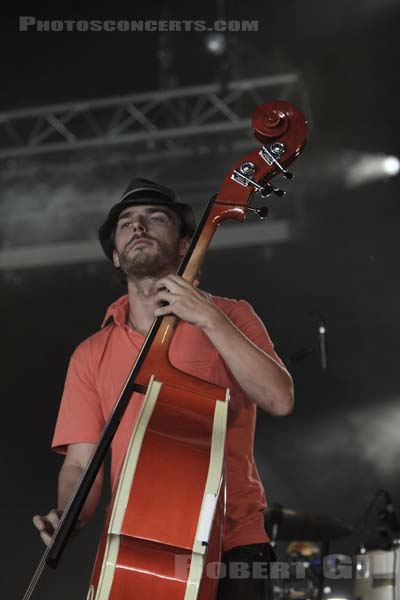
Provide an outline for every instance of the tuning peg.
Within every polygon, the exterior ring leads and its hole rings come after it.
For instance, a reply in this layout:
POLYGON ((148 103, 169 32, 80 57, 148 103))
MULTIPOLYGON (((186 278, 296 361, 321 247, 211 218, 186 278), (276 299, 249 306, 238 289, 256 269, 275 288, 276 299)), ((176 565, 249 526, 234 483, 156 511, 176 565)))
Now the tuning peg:
POLYGON ((269 213, 269 208, 265 206, 258 208, 256 211, 258 215, 261 220, 267 218, 269 213))
POLYGON ((291 180, 294 178, 293 173, 289 172, 280 162, 279 160, 281 156, 285 151, 285 147, 283 143, 277 142, 268 147, 267 146, 263 146, 259 153, 264 160, 270 165, 275 164, 276 166, 281 172, 286 179, 291 180))
POLYGON ((283 171, 282 169, 283 176, 287 179, 291 180, 294 179, 294 174, 290 172, 285 169, 283 171))
POLYGON ((285 191, 281 189, 276 187, 270 183, 268 183, 262 188, 261 193, 261 197, 265 198, 269 196, 273 193, 274 193, 279 197, 283 197, 286 193, 285 191))
POLYGON ((286 192, 276 187, 269 182, 261 185, 252 179, 250 175, 254 173, 255 169, 255 165, 250 162, 244 162, 239 168, 238 170, 234 170, 230 178, 246 188, 250 184, 254 186, 258 192, 260 192, 263 198, 268 197, 271 193, 275 193, 279 197, 283 197, 286 193, 286 192))
POLYGON ((247 207, 247 210, 253 212, 262 220, 268 217, 269 213, 269 208, 265 206, 258 208, 247 207))

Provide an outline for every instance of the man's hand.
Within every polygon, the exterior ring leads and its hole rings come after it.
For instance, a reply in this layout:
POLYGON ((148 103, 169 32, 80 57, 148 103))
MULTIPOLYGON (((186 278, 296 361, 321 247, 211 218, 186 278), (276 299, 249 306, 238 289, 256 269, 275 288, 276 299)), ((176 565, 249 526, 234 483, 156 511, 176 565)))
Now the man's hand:
POLYGON ((290 413, 293 406, 293 384, 289 373, 271 357, 259 348, 250 340, 236 326, 218 307, 214 305, 207 294, 197 289, 177 275, 170 275, 159 280, 156 285, 159 290, 156 295, 157 302, 167 302, 167 306, 161 306, 155 310, 155 316, 173 314, 182 319, 201 328, 219 353, 231 373, 248 398, 269 413, 282 416, 290 413))
POLYGON ((50 543, 53 535, 59 523, 63 511, 57 509, 53 509, 46 515, 35 515, 33 518, 33 523, 35 527, 39 530, 41 538, 47 547, 50 543))
MULTIPOLYGON (((40 533, 42 539, 46 546, 49 545, 60 521, 63 511, 58 509, 53 509, 46 515, 35 515, 33 518, 33 523, 40 533)), ((83 526, 83 523, 79 518, 68 539, 73 540, 83 526)))
MULTIPOLYGON (((64 462, 59 474, 58 497, 57 503, 60 508, 53 509, 46 515, 35 515, 33 518, 33 523, 40 533, 43 542, 48 546, 57 527, 61 518, 63 511, 67 504, 93 452, 95 445, 94 443, 76 443, 68 446, 64 462)), ((91 517, 94 512, 101 494, 103 478, 103 466, 98 474, 83 508, 71 534, 71 539, 74 537, 91 517)))
POLYGON ((171 274, 159 280, 156 285, 159 290, 156 296, 158 303, 167 302, 167 305, 158 307, 154 313, 156 317, 169 314, 173 314, 182 319, 203 329, 212 326, 220 321, 224 319, 223 313, 212 303, 208 294, 192 286, 181 277, 171 274))

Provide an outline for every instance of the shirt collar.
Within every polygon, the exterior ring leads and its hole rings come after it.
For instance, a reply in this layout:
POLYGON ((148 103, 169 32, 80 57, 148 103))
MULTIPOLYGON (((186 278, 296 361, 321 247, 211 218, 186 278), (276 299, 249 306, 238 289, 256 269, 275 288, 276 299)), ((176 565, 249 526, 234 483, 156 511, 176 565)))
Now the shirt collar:
POLYGON ((126 322, 129 310, 129 298, 127 293, 112 303, 108 308, 105 314, 101 327, 103 328, 109 320, 112 317, 116 325, 124 325, 126 322))
MULTIPOLYGON (((129 298, 128 294, 125 294, 112 303, 108 308, 105 314, 101 327, 103 328, 112 317, 116 325, 125 325, 126 323, 129 312, 129 298)), ((194 287, 198 287, 199 282, 197 279, 193 282, 194 287)))

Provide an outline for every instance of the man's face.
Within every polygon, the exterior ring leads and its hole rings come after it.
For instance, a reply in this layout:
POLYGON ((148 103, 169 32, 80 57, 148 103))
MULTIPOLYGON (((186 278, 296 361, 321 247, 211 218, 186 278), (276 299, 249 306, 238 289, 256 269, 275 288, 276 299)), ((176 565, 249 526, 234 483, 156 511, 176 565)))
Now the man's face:
POLYGON ((130 279, 142 279, 147 277, 158 278, 175 271, 188 246, 189 242, 187 237, 181 238, 179 217, 166 206, 133 205, 123 210, 119 215, 115 231, 115 248, 113 252, 113 258, 114 266, 121 269, 130 279))

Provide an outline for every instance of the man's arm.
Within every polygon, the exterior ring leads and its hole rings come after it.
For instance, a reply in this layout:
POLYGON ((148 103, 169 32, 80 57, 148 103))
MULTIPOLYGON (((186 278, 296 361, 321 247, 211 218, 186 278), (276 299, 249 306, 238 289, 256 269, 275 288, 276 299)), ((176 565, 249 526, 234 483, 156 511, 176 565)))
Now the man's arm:
POLYGON ((272 358, 249 340, 230 320, 221 310, 210 301, 206 294, 197 289, 176 275, 170 275, 157 282, 160 289, 157 295, 159 300, 169 304, 156 309, 155 316, 174 314, 180 318, 200 327, 209 338, 223 359, 247 397, 269 413, 281 416, 289 414, 293 407, 294 399, 292 378, 285 368, 280 365, 272 358))
POLYGON ((203 330, 220 354, 232 374, 248 398, 256 403, 259 407, 275 416, 284 416, 290 413, 294 403, 293 382, 289 373, 271 357, 249 340, 223 312, 218 309, 216 313, 203 328, 203 330))
MULTIPOLYGON (((59 473, 58 488, 58 498, 57 509, 53 509, 46 515, 34 515, 33 522, 35 526, 40 532, 41 538, 46 545, 49 545, 53 534, 58 524, 62 514, 75 487, 92 454, 95 444, 87 443, 77 443, 68 446, 64 462, 59 473)), ((103 480, 103 468, 101 468, 94 483, 82 510, 79 519, 75 528, 75 532, 79 531, 89 520, 93 514, 100 498, 103 480)))

